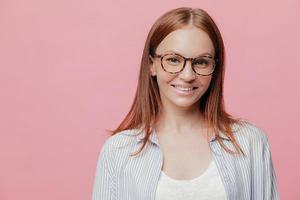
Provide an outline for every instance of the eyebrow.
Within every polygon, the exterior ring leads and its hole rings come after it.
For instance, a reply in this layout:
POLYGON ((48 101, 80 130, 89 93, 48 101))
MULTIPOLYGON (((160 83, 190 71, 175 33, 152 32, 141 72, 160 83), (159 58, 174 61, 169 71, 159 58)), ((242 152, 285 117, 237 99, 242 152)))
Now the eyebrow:
MULTIPOLYGON (((210 53, 206 52, 204 53, 200 54, 194 58, 197 58, 203 56, 208 55, 212 57, 214 56, 210 53)), ((176 53, 180 55, 182 55, 182 54, 176 51, 172 50, 168 50, 164 53, 172 52, 170 53, 176 53)))

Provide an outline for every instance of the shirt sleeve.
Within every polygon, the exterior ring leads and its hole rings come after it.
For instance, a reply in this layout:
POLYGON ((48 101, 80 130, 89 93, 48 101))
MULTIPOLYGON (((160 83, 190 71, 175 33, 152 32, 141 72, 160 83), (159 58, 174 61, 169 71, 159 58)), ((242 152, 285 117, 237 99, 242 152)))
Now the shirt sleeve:
POLYGON ((264 195, 264 199, 267 200, 279 200, 280 198, 278 190, 277 182, 277 178, 275 172, 273 164, 272 157, 269 143, 268 138, 265 134, 264 136, 263 139, 264 144, 263 149, 263 153, 264 171, 264 195))
POLYGON ((115 200, 115 184, 113 170, 113 165, 111 152, 109 148, 107 141, 102 147, 102 148, 99 155, 97 164, 96 169, 96 174, 94 180, 93 190, 92 195, 92 200, 115 200))

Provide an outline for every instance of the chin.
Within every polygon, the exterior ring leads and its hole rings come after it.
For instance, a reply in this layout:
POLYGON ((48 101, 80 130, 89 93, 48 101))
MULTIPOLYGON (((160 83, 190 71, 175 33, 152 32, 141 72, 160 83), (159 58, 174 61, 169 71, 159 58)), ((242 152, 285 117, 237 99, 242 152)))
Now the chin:
POLYGON ((190 108, 195 107, 198 105, 198 101, 196 102, 192 102, 188 101, 190 102, 184 101, 180 101, 182 102, 174 102, 172 103, 178 107, 186 108, 190 108))

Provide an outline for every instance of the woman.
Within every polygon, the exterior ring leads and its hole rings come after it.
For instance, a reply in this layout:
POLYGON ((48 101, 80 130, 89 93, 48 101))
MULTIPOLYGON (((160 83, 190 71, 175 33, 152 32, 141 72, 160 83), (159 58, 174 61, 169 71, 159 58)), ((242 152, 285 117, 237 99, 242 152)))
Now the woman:
POLYGON ((197 199, 206 200, 251 200, 279 199, 279 195, 267 136, 262 130, 253 124, 241 119, 235 119, 225 111, 223 99, 224 57, 224 44, 220 33, 212 18, 204 10, 181 7, 170 11, 161 16, 152 27, 147 38, 142 58, 137 90, 133 104, 127 116, 102 147, 98 161, 93 191, 93 200, 116 199, 121 200, 146 200, 150 199, 163 200, 193 200, 197 199))

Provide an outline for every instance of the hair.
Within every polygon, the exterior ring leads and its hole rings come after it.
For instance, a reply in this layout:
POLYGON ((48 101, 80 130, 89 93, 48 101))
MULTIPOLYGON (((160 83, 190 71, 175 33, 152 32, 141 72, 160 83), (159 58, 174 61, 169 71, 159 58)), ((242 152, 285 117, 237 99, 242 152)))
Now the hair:
POLYGON ((235 123, 241 124, 242 120, 232 116, 225 111, 223 96, 223 84, 225 68, 225 52, 223 40, 220 32, 216 24, 206 11, 198 8, 180 7, 167 12, 157 19, 151 28, 146 40, 142 56, 137 87, 133 103, 128 113, 125 118, 115 130, 111 131, 111 136, 123 130, 132 129, 138 129, 145 131, 145 135, 142 146, 137 153, 141 152, 149 139, 153 125, 159 114, 162 109, 162 103, 160 98, 159 89, 156 78, 151 76, 149 72, 149 68, 152 61, 148 58, 154 55, 156 48, 167 35, 172 32, 188 25, 192 25, 206 32, 212 41, 215 51, 215 59, 217 60, 215 70, 212 75, 212 79, 210 85, 199 101, 199 108, 204 117, 204 120, 210 130, 215 133, 215 138, 225 151, 232 154, 241 154, 245 155, 243 151, 234 136, 231 125, 235 123), (225 146, 219 134, 221 130, 231 141, 236 151, 233 151, 225 146))

